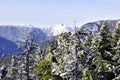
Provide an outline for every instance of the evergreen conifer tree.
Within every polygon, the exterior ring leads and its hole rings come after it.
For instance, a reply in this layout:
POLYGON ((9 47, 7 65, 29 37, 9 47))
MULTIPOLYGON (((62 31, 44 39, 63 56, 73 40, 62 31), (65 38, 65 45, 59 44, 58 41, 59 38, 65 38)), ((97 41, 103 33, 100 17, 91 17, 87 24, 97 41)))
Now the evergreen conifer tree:
POLYGON ((95 70, 92 72, 95 73, 91 75, 95 75, 94 79, 99 80, 110 80, 114 78, 115 76, 114 72, 112 72, 111 66, 113 66, 111 62, 112 62, 113 52, 113 48, 112 35, 109 30, 109 29, 106 25, 102 25, 100 31, 100 33, 99 33, 97 38, 95 39, 97 39, 95 43, 96 43, 96 47, 98 47, 94 50, 96 51, 95 53, 96 55, 93 60, 93 64, 97 65, 96 66, 95 70))

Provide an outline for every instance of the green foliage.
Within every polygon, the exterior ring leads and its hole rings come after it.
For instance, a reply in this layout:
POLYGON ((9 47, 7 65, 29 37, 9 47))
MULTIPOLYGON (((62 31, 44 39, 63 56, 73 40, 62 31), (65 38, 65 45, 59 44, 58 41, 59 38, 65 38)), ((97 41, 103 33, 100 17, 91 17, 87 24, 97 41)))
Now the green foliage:
POLYGON ((100 39, 101 39, 99 43, 99 47, 97 48, 99 48, 99 52, 103 53, 105 50, 108 51, 110 51, 112 46, 111 41, 112 43, 111 39, 112 41, 112 36, 107 26, 103 26, 100 33, 100 39))
POLYGON ((39 62, 36 68, 36 71, 41 74, 43 75, 41 76, 40 76, 39 80, 47 80, 51 79, 51 75, 52 75, 51 71, 51 67, 52 63, 50 61, 46 60, 43 60, 39 62))
POLYGON ((51 79, 51 75, 49 74, 45 74, 43 75, 38 79, 41 80, 47 80, 51 79))
POLYGON ((51 66, 52 68, 52 63, 48 60, 43 60, 39 62, 36 68, 36 71, 42 75, 39 77, 39 80, 50 80, 48 79, 57 80, 63 80, 63 78, 58 75, 54 75, 52 72, 51 66))
POLYGON ((83 71, 83 76, 82 80, 93 80, 92 76, 89 70, 87 69, 89 68, 85 68, 83 71))
POLYGON ((118 39, 119 41, 120 35, 120 25, 118 23, 118 28, 117 26, 116 31, 114 37, 115 44, 116 46, 118 39))
POLYGON ((104 25, 103 25, 100 32, 98 39, 96 45, 97 43, 97 51, 100 52, 101 56, 104 60, 111 60, 111 58, 113 54, 113 50, 112 46, 113 48, 113 43, 112 34, 110 32, 108 27, 104 25))
POLYGON ((51 75, 50 71, 51 73, 51 65, 52 65, 50 61, 48 60, 43 60, 39 62, 37 66, 39 67, 36 67, 36 71, 38 72, 42 72, 40 73, 45 74, 50 73, 51 75))
POLYGON ((118 49, 114 48, 113 43, 114 45, 113 41, 114 41, 111 33, 110 32, 108 27, 104 25, 105 26, 102 26, 101 30, 97 38, 96 37, 95 45, 96 43, 96 48, 94 48, 95 52, 94 53, 95 56, 92 61, 92 65, 93 63, 96 67, 95 69, 91 71, 91 73, 94 77, 92 78, 95 80, 111 80, 117 76, 114 75, 118 74, 118 70, 117 70, 113 67, 117 67, 118 63, 117 64, 118 57, 114 56, 119 54, 115 52, 117 52, 118 51, 119 53, 118 49))

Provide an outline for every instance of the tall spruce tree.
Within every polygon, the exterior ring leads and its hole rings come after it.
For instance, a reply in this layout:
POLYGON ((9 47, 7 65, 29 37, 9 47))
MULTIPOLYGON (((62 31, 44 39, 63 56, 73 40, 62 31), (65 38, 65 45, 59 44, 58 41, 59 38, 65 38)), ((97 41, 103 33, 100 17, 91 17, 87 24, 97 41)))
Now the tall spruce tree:
POLYGON ((114 78, 115 76, 114 72, 112 72, 113 67, 111 70, 111 67, 115 66, 113 65, 112 65, 111 61, 112 63, 113 52, 112 54, 113 50, 112 52, 113 48, 112 50, 113 47, 112 36, 109 30, 108 26, 107 26, 103 24, 101 27, 100 32, 98 35, 97 39, 95 43, 96 43, 96 47, 95 51, 97 51, 95 53, 96 55, 93 60, 93 64, 97 65, 96 66, 95 70, 93 71, 95 76, 94 79, 97 80, 110 80, 114 78))
MULTIPOLYGON (((26 79, 29 80, 31 78, 30 75, 33 71, 32 67, 33 69, 35 66, 34 61, 35 63, 34 58, 35 58, 34 55, 35 54, 38 47, 35 42, 35 40, 37 36, 35 35, 33 34, 35 33, 30 33, 30 35, 28 37, 26 41, 25 48, 27 49, 26 52, 26 58, 25 63, 26 61, 25 65, 26 63, 26 70, 25 68, 26 74, 26 79)), ((33 74, 34 74, 34 73, 33 72, 33 74)))
POLYGON ((117 23, 115 32, 114 37, 114 44, 117 45, 117 43, 120 37, 120 23, 117 23))
POLYGON ((98 49, 97 47, 98 51, 99 52, 100 52, 103 59, 107 60, 111 60, 110 59, 112 55, 112 46, 113 48, 112 43, 112 35, 110 31, 109 30, 108 26, 107 26, 103 24, 101 27, 101 29, 99 35, 98 34, 99 39, 98 44, 98 49))

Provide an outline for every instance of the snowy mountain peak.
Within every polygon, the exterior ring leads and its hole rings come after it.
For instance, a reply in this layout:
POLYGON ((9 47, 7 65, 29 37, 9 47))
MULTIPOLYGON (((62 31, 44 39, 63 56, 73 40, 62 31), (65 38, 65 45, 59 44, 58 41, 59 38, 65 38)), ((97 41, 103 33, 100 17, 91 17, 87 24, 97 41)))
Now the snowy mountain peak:
POLYGON ((64 32, 68 32, 72 31, 72 28, 68 26, 65 24, 60 24, 58 25, 52 26, 53 36, 59 35, 60 34, 64 32))
POLYGON ((65 24, 57 24, 59 25, 55 25, 48 28, 44 28, 43 31, 49 36, 56 36, 64 32, 69 32, 73 31, 73 28, 65 24))

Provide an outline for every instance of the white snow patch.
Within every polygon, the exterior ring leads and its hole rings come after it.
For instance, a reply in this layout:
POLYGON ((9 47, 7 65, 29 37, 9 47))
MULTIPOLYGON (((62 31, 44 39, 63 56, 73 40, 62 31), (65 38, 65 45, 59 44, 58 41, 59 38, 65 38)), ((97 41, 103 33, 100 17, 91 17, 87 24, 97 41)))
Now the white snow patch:
POLYGON ((55 25, 50 27, 45 27, 41 29, 49 36, 56 36, 64 32, 69 32, 73 31, 73 28, 68 26, 69 25, 63 24, 57 24, 59 25, 55 25))
POLYGON ((69 32, 73 30, 72 28, 67 26, 68 25, 62 24, 58 25, 52 26, 53 37, 54 36, 58 35, 64 32, 69 32))

